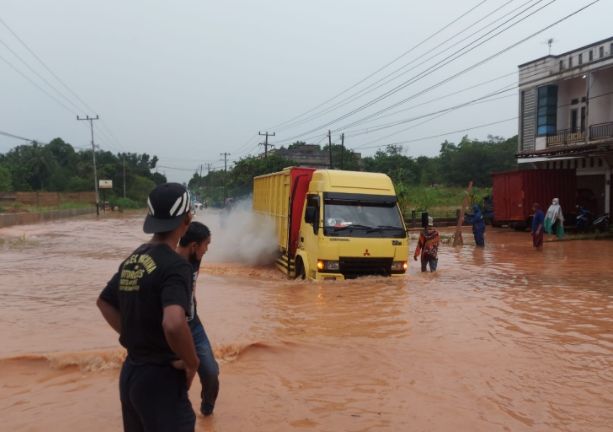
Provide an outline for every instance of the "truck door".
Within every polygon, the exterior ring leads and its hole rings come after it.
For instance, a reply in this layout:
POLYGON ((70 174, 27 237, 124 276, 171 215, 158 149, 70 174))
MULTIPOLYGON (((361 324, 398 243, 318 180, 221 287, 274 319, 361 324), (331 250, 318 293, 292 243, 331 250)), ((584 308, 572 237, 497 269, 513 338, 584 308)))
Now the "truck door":
POLYGON ((303 222, 300 229, 300 236, 299 249, 305 260, 304 264, 307 278, 314 278, 315 276, 317 261, 318 239, 321 229, 321 200, 319 195, 315 194, 309 194, 307 196, 303 222))

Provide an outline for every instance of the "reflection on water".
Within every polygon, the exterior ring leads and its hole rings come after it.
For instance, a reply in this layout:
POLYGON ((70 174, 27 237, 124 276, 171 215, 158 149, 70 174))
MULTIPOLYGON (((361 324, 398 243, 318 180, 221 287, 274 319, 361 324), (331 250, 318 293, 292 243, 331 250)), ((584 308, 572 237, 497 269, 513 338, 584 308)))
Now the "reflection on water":
MULTIPOLYGON (((306 281, 289 281, 273 269, 218 262, 205 262, 198 291, 200 312, 220 362, 222 388, 215 416, 199 420, 198 430, 337 430, 520 431, 607 431, 613 423, 613 241, 547 242, 542 252, 533 251, 527 234, 489 230, 486 249, 442 247, 438 273, 422 275, 414 264, 406 277, 397 279, 374 278, 319 284, 306 281)), ((147 237, 141 232, 141 216, 100 220, 82 219, 0 230, 0 375, 0 412, 9 430, 71 430, 92 428, 92 419, 109 418, 94 424, 96 430, 117 430, 121 424, 116 390, 117 368, 123 355, 112 332, 106 326, 93 306, 98 293, 124 256, 147 237)), ((224 231, 216 225, 214 212, 198 216, 213 227, 213 244, 224 244, 224 231)), ((199 390, 196 384, 190 394, 197 401, 199 390)))

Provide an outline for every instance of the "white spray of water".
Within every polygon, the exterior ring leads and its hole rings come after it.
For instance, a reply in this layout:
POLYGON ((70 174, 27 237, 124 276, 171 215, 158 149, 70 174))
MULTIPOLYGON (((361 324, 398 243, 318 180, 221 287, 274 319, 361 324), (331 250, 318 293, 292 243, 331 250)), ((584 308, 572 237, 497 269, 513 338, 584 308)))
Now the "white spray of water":
POLYGON ((212 234, 212 240, 206 255, 205 260, 212 262, 239 263, 251 265, 268 265, 273 263, 278 256, 278 245, 273 221, 252 211, 250 199, 240 201, 234 204, 231 210, 206 209, 198 211, 195 219, 208 226, 212 234))

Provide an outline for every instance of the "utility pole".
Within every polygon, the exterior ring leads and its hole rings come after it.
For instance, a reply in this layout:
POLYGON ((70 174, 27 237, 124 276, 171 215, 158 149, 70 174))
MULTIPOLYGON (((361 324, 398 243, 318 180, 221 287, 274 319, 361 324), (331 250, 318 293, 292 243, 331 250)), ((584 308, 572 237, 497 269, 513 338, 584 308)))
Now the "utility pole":
POLYGON ((227 159, 229 155, 230 157, 230 153, 226 152, 220 153, 220 155, 224 157, 224 170, 223 187, 224 203, 224 207, 225 207, 227 196, 226 186, 227 168, 227 159))
POLYGON ((265 158, 267 158, 268 149, 269 145, 270 147, 274 147, 274 145, 268 143, 268 139, 270 135, 271 136, 273 137, 277 134, 275 132, 271 133, 270 134, 267 130, 264 134, 260 132, 258 132, 258 135, 263 136, 265 136, 265 141, 263 144, 261 143, 258 145, 263 145, 265 149, 265 158))
POLYGON ((332 147, 331 136, 331 132, 332 131, 328 130, 329 152, 329 168, 332 169, 332 147))
POLYGON ((96 211, 97 215, 99 215, 99 188, 97 174, 96 163, 95 150, 94 135, 93 120, 99 120, 99 116, 97 114, 95 118, 88 115, 84 118, 82 118, 77 115, 77 120, 89 121, 90 125, 91 135, 91 140, 93 160, 94 179, 95 185, 95 189, 96 211))
POLYGON ((344 152, 345 154, 344 140, 345 136, 343 131, 340 136, 341 140, 341 155, 340 168, 341 170, 344 169, 344 152))
POLYGON ((124 153, 123 160, 123 198, 126 198, 126 166, 125 155, 124 153))

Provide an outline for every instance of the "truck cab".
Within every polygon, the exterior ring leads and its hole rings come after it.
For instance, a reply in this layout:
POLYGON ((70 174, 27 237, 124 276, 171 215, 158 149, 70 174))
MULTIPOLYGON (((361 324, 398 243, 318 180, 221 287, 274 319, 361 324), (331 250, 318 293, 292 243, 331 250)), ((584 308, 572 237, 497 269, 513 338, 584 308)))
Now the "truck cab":
POLYGON ((294 259, 294 276, 317 280, 339 280, 368 275, 396 276, 405 274, 408 267, 408 241, 406 229, 397 201, 393 185, 389 177, 383 174, 332 170, 316 170, 312 174, 305 197, 300 223, 299 237, 294 259))

